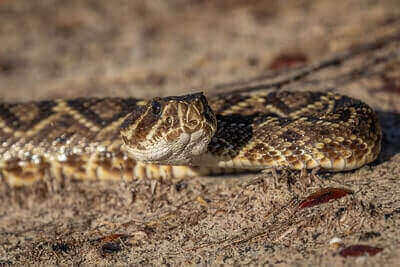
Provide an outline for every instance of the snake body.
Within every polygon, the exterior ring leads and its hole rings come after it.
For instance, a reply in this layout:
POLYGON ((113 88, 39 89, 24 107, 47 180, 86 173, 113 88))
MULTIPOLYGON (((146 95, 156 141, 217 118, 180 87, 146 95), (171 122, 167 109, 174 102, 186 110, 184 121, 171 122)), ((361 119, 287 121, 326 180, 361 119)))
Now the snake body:
POLYGON ((355 169, 376 159, 380 151, 382 134, 376 113, 366 104, 353 98, 332 93, 316 92, 272 91, 252 93, 232 93, 206 98, 201 93, 175 97, 157 98, 150 100, 142 100, 134 98, 85 98, 18 103, 0 103, 0 177, 9 184, 15 186, 30 184, 45 177, 101 180, 147 178, 179 178, 228 172, 245 169, 310 169, 319 168, 334 171, 355 169))

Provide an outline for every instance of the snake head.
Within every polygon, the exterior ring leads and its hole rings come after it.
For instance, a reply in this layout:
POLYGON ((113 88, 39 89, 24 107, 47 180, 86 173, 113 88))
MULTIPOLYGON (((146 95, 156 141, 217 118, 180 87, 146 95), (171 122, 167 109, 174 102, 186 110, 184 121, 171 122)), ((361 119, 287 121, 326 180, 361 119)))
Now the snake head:
POLYGON ((203 93, 197 93, 180 96, 174 96, 162 98, 157 97, 151 100, 145 105, 139 106, 130 114, 127 117, 120 127, 120 132, 124 143, 122 149, 132 158, 138 161, 150 163, 176 165, 189 164, 195 158, 205 152, 210 141, 216 130, 217 126, 216 118, 207 101, 203 93))

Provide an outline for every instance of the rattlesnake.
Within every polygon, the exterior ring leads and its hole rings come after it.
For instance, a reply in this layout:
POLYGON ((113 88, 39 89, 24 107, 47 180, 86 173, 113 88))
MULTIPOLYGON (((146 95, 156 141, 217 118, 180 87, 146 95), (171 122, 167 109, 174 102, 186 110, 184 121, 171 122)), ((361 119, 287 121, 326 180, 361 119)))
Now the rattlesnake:
POLYGON ((233 93, 213 96, 206 99, 202 93, 174 97, 156 98, 148 101, 131 98, 82 98, 67 100, 56 100, 22 103, 0 103, 0 175, 9 185, 16 186, 29 184, 44 177, 86 179, 93 179, 178 178, 227 172, 244 169, 248 170, 277 169, 309 169, 320 168, 332 171, 348 170, 357 168, 376 159, 380 151, 382 133, 376 114, 368 105, 356 99, 332 93, 314 92, 262 91, 254 93, 233 93))

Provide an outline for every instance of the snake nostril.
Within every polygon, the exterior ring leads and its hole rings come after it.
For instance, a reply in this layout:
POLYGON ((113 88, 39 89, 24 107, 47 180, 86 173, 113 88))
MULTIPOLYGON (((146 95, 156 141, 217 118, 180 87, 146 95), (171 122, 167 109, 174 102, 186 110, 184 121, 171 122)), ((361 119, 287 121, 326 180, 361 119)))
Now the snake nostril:
POLYGON ((198 124, 198 120, 191 120, 188 122, 190 126, 196 126, 198 124))

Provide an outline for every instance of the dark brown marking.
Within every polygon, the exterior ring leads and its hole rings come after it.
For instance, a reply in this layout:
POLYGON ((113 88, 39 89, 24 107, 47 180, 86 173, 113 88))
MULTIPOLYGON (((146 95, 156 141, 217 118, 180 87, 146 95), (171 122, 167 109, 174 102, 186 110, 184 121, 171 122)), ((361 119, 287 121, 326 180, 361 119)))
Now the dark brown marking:
POLYGON ((85 118, 98 126, 104 127, 115 121, 120 118, 124 117, 128 114, 138 109, 136 104, 138 100, 134 98, 79 98, 66 101, 67 105, 71 108, 77 111, 85 118))
POLYGON ((45 120, 50 116, 55 113, 52 109, 56 104, 55 102, 51 101, 42 101, 40 102, 16 103, 0 103, 0 118, 4 120, 7 126, 15 130, 20 131, 27 131, 33 128, 37 124, 41 121, 45 120), (29 115, 19 116, 18 117, 18 113, 22 113, 33 112, 31 108, 34 105, 34 113, 29 115), (26 119, 20 119, 24 117, 26 119))
POLYGON ((282 139, 287 141, 290 142, 295 142, 300 139, 302 138, 302 136, 294 131, 292 130, 288 130, 284 132, 281 136, 282 139))

